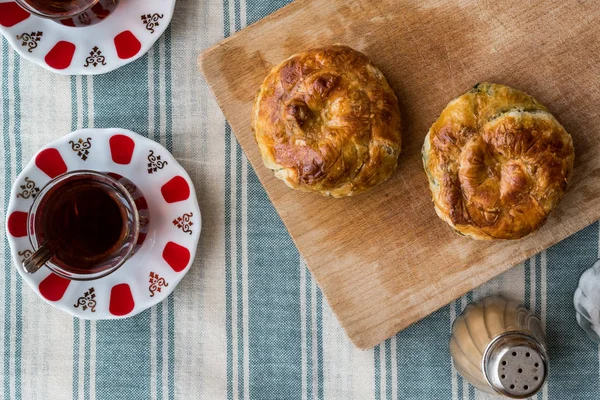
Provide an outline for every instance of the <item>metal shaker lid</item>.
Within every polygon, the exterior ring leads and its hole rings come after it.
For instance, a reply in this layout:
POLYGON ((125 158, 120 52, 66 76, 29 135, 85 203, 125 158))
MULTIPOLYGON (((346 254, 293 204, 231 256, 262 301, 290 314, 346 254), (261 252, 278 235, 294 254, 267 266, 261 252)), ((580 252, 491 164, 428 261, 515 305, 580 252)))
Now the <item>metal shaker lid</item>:
POLYGON ((532 336, 522 331, 504 332, 495 338, 487 347, 482 361, 484 375, 487 381, 494 390, 503 395, 517 399, 527 398, 538 392, 542 387, 547 377, 548 371, 548 359, 546 350, 541 343, 532 336))

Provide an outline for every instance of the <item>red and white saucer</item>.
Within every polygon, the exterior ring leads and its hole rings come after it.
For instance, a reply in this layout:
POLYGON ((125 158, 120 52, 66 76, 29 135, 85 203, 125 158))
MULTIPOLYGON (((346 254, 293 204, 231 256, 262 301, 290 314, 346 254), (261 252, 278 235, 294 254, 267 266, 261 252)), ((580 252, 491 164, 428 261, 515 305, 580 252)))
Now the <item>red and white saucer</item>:
POLYGON ((7 234, 13 261, 20 275, 34 291, 48 303, 79 318, 90 319, 112 319, 132 316, 162 301, 172 292, 191 266, 200 236, 201 216, 193 184, 188 174, 168 151, 159 144, 130 131, 121 129, 83 129, 64 136, 39 151, 22 171, 12 189, 7 215, 7 234), (27 218, 30 207, 39 190, 53 178, 68 171, 83 169, 116 173, 128 179, 136 185, 144 195, 150 214, 147 236, 140 249, 116 271, 99 279, 87 281, 69 280, 53 273, 45 266, 34 274, 27 274, 22 267, 22 260, 31 254, 32 247, 27 235, 27 218))
POLYGON ((113 70, 137 59, 147 52, 168 26, 173 15, 175 0, 121 0, 115 11, 104 20, 96 24, 84 27, 71 27, 28 13, 12 0, 0 0, 0 32, 21 56, 56 73, 68 75, 89 75, 105 73, 113 70))

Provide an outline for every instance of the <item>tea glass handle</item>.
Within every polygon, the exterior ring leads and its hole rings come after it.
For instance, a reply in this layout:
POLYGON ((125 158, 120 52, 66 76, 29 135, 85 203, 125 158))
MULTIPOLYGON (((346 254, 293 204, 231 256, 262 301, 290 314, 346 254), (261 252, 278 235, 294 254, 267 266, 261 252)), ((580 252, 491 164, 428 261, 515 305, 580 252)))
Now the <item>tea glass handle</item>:
POLYGON ((30 256, 23 260, 22 265, 25 271, 30 274, 33 274, 39 270, 47 261, 51 259, 54 253, 50 248, 47 243, 44 243, 37 251, 30 256))

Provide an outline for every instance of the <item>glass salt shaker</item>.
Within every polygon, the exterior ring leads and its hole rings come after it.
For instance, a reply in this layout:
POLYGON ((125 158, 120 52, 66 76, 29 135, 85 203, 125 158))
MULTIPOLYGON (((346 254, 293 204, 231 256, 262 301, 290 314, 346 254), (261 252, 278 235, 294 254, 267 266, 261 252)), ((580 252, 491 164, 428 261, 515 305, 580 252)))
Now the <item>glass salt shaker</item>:
POLYGON ((454 322, 449 346, 454 365, 458 372, 473 385, 484 392, 500 394, 510 398, 521 399, 530 397, 541 389, 547 377, 548 371, 548 360, 546 344, 540 321, 535 315, 518 302, 506 299, 500 296, 492 296, 468 305, 463 312, 454 322))
POLYGON ((576 319, 580 327, 586 332, 590 339, 600 344, 600 259, 594 263, 592 267, 583 272, 580 278, 578 286, 574 294, 574 305, 576 312, 576 319))

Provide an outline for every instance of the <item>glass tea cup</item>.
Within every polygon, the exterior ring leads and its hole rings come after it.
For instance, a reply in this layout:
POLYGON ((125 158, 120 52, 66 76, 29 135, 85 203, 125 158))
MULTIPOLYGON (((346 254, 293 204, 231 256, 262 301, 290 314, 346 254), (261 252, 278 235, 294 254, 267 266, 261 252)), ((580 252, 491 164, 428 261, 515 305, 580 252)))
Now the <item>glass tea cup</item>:
POLYGON ((28 236, 33 248, 33 255, 23 262, 26 272, 35 273, 43 264, 62 277, 74 280, 92 280, 105 276, 117 270, 140 248, 146 236, 149 219, 147 204, 141 192, 132 182, 117 174, 85 170, 79 170, 66 173, 55 178, 43 187, 35 198, 30 210, 28 220, 28 236))
POLYGON ((50 19, 67 26, 78 27, 82 27, 95 24, 103 20, 111 14, 116 9, 119 0, 15 0, 17 4, 29 12, 40 17, 50 19))

